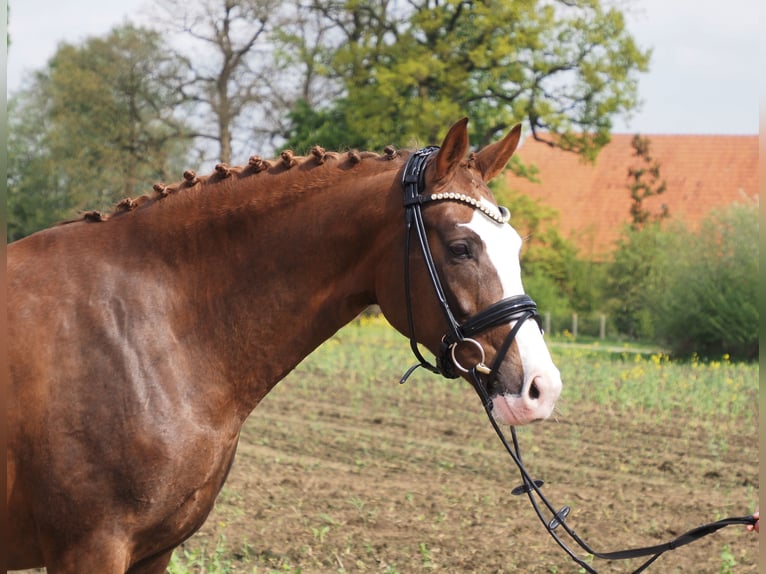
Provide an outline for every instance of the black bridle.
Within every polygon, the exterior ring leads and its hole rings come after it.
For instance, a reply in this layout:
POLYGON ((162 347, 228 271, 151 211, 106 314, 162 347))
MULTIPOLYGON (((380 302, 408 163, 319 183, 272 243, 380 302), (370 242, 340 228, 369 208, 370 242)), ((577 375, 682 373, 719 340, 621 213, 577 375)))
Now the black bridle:
POLYGON ((540 320, 535 302, 528 295, 517 295, 500 300, 469 318, 460 325, 451 310, 430 250, 421 208, 424 204, 439 201, 456 201, 468 204, 480 210, 498 223, 506 223, 511 216, 505 208, 499 208, 497 213, 490 211, 488 207, 465 195, 451 193, 428 195, 421 193, 424 188, 424 175, 426 163, 430 156, 438 151, 438 147, 427 147, 413 153, 408 159, 403 173, 404 202, 406 221, 405 252, 405 296, 411 348, 419 362, 408 370, 399 382, 404 383, 414 370, 420 367, 449 378, 458 378, 457 371, 468 372, 472 370, 486 378, 483 384, 489 384, 493 379, 520 327, 529 319, 534 319, 540 327, 540 320), (418 347, 415 335, 410 286, 410 245, 413 229, 416 233, 428 274, 447 324, 447 332, 442 339, 440 350, 434 365, 424 358, 418 347), (513 321, 517 321, 497 354, 491 367, 484 365, 484 349, 472 337, 495 326, 506 325, 513 321), (482 359, 469 370, 455 361, 455 350, 462 343, 472 343, 479 349, 482 359))
POLYGON ((639 558, 647 558, 633 573, 640 573, 667 551, 681 547, 727 526, 738 524, 753 525, 757 521, 753 516, 731 517, 699 526, 664 544, 611 552, 596 552, 566 522, 570 509, 569 505, 558 508, 550 503, 541 490, 544 482, 532 478, 523 463, 515 430, 511 426, 512 446, 508 441, 492 414, 492 401, 487 390, 519 330, 527 320, 534 319, 540 328, 540 319, 535 302, 526 295, 511 296, 493 304, 469 318, 461 324, 456 319, 451 310, 430 250, 422 214, 422 206, 427 203, 446 200, 457 201, 473 206, 498 223, 506 223, 511 215, 502 207, 495 213, 473 199, 459 194, 424 194, 424 174, 428 159, 438 151, 439 147, 427 147, 415 152, 408 158, 402 178, 406 223, 404 280, 407 315, 411 348, 418 362, 403 375, 399 383, 404 383, 416 368, 423 367, 432 372, 450 378, 458 378, 457 370, 468 374, 470 382, 479 396, 494 430, 520 472, 522 484, 511 491, 513 495, 527 495, 537 515, 547 531, 572 560, 587 572, 597 574, 596 570, 576 554, 559 535, 559 527, 586 553, 598 558, 611 561, 639 558), (410 247, 413 229, 417 236, 427 271, 448 326, 435 365, 424 358, 418 347, 415 334, 410 287, 410 247), (505 325, 516 321, 497 353, 491 367, 484 364, 484 349, 471 337, 496 326, 505 325), (480 362, 467 369, 458 363, 455 356, 456 346, 468 342, 477 346, 481 354, 480 362))

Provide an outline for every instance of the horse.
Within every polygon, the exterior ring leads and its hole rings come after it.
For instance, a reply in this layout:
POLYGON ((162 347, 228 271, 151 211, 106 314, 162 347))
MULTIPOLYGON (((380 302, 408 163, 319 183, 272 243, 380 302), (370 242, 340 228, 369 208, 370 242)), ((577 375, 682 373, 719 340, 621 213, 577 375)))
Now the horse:
POLYGON ((435 370, 454 376, 478 376, 497 422, 518 426, 550 417, 560 393, 561 379, 534 318, 534 304, 523 292, 519 256, 522 241, 486 184, 503 170, 519 143, 520 125, 501 139, 470 154, 466 117, 450 127, 441 145, 424 153, 387 147, 384 152, 329 152, 316 145, 305 157, 287 151, 271 161, 255 156, 244 166, 217 165, 207 177, 189 171, 174 185, 157 184, 142 198, 122 200, 110 213, 90 212, 12 243, 7 248, 9 363, 7 462, 8 566, 13 570, 45 566, 49 573, 164 573, 174 549, 203 525, 233 463, 242 424, 262 398, 308 354, 369 306, 375 304, 393 327, 441 359, 435 370), (405 203, 416 205, 428 251, 411 248, 405 203), (469 338, 445 337, 449 316, 459 325, 478 315, 483 319, 469 338), (408 202, 402 200, 413 180, 407 166, 418 158, 417 188, 408 202), (498 313, 497 302, 509 298, 528 312, 498 313))

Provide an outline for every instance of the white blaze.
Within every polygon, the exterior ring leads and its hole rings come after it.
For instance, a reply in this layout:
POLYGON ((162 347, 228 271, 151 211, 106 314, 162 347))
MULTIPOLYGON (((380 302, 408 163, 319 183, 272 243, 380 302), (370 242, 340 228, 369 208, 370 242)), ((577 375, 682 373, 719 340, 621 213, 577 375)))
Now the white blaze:
MULTIPOLYGON (((512 425, 522 424, 550 416, 561 389, 560 373, 553 363, 546 345, 536 323, 528 320, 522 326, 516 336, 524 377, 521 393, 517 395, 506 394, 494 399, 493 415, 500 423, 512 425), (529 394, 533 381, 536 389, 532 395, 540 394, 535 398, 529 394)), ((497 223, 477 210, 470 221, 463 225, 470 229, 482 239, 487 256, 496 270, 502 287, 504 298, 524 294, 521 278, 519 255, 522 242, 521 237, 510 225, 497 223)), ((491 209, 498 209, 487 202, 491 209)))

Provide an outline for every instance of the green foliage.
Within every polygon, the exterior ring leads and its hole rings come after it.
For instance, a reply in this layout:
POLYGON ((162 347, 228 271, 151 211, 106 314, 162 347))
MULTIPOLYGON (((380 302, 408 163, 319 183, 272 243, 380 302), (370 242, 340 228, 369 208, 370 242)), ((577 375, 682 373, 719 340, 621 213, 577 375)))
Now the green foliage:
MULTIPOLYGON (((551 4, 546 2, 501 0, 486 2, 451 0, 445 2, 369 3, 348 0, 332 4, 320 3, 314 7, 343 39, 332 53, 325 73, 340 80, 346 92, 330 106, 343 117, 350 139, 365 142, 360 147, 375 149, 393 142, 402 145, 436 143, 451 123, 463 115, 470 116, 473 141, 483 146, 525 117, 534 131, 556 134, 556 145, 592 157, 608 140, 612 117, 632 109, 636 105, 637 74, 647 69, 648 53, 639 49, 627 31, 622 14, 614 8, 603 8, 599 1, 551 4)), ((292 139, 287 145, 298 147, 292 139)))
POLYGON ((737 561, 728 544, 725 544, 722 549, 720 555, 721 563, 719 571, 720 574, 733 574, 737 565, 737 561))
POLYGON ((90 39, 80 47, 62 44, 45 69, 37 73, 30 85, 12 98, 9 108, 9 159, 8 182, 9 239, 14 240, 63 218, 73 217, 77 209, 106 209, 123 196, 132 196, 155 181, 163 180, 181 155, 179 143, 183 136, 183 128, 174 118, 177 97, 165 81, 174 74, 175 66, 164 50, 161 36, 130 26, 113 30, 107 37, 90 39))
POLYGON ((230 559, 226 556, 227 548, 224 540, 220 539, 213 550, 209 550, 207 545, 192 549, 186 548, 177 549, 173 554, 167 569, 168 574, 187 574, 193 572, 206 572, 212 574, 226 574, 236 570, 236 566, 232 564, 230 559))
POLYGON ((611 296, 611 313, 620 331, 634 337, 653 338, 668 344, 676 355, 730 356, 735 358, 752 359, 758 354, 758 207, 756 203, 734 204, 725 209, 711 213, 696 233, 680 225, 664 230, 653 224, 642 230, 627 230, 617 249, 609 274, 609 292, 611 296))
POLYGON ((599 350, 597 346, 586 349, 576 345, 551 345, 553 358, 562 370, 562 376, 567 383, 563 388, 562 400, 571 405, 593 403, 613 408, 617 412, 634 416, 647 415, 648 420, 669 420, 679 413, 696 420, 700 426, 718 424, 725 420, 730 424, 734 421, 756 424, 758 419, 756 399, 758 392, 758 364, 734 362, 728 359, 705 361, 695 357, 690 360, 675 360, 665 353, 610 353, 607 349, 599 350))
POLYGON ((287 140, 281 149, 291 149, 300 154, 306 154, 312 146, 319 145, 329 150, 362 149, 365 145, 365 141, 357 136, 347 125, 346 118, 342 108, 343 102, 332 108, 320 110, 312 109, 305 100, 298 100, 288 115, 290 122, 289 132, 286 134, 287 140))
POLYGON ((12 241, 64 218, 73 211, 74 201, 67 193, 62 181, 56 174, 55 162, 48 153, 44 152, 44 132, 48 122, 44 103, 38 94, 30 94, 23 107, 18 99, 11 99, 8 106, 9 124, 8 142, 7 223, 8 240, 12 241))
POLYGON ((654 338, 654 322, 650 301, 651 291, 650 286, 660 250, 658 246, 661 221, 668 216, 667 209, 653 216, 644 204, 644 199, 666 192, 666 182, 660 179, 660 165, 650 154, 650 140, 637 134, 630 141, 637 164, 628 167, 631 224, 619 241, 611 267, 607 284, 607 292, 611 299, 610 305, 613 321, 620 332, 634 338, 654 338))
POLYGON ((522 275, 525 291, 528 294, 533 298, 542 314, 549 313, 558 316, 568 316, 571 312, 571 308, 569 300, 559 284, 550 276, 532 267, 531 270, 522 269, 522 275))
POLYGON ((633 338, 652 339, 654 335, 652 307, 652 298, 657 290, 651 287, 657 274, 658 259, 660 251, 660 228, 656 223, 641 230, 626 228, 614 252, 614 258, 609 268, 606 286, 606 291, 609 298, 608 309, 613 321, 619 332, 633 338))
POLYGON ((714 211, 703 223, 699 232, 680 231, 669 237, 659 262, 653 297, 654 314, 657 334, 671 345, 675 353, 682 355, 698 354, 708 356, 720 356, 724 354, 743 359, 757 358, 759 346, 758 334, 759 322, 758 248, 759 228, 757 203, 734 204, 720 211, 714 211))

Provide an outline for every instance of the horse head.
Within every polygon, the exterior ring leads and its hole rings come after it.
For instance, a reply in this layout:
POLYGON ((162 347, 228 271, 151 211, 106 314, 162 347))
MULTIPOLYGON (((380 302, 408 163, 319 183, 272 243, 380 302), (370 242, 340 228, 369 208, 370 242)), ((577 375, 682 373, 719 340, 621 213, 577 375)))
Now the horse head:
MULTIPOLYGON (((551 416, 561 390, 561 379, 543 339, 534 302, 525 295, 521 280, 520 255, 522 239, 508 222, 510 213, 497 205, 487 183, 502 171, 516 149, 521 131, 518 125, 503 139, 467 156, 469 145, 466 118, 452 126, 440 147, 420 150, 419 167, 408 161, 403 178, 405 203, 419 212, 414 215, 408 213, 406 236, 420 225, 420 250, 406 240, 404 303, 400 281, 398 288, 400 294, 378 293, 381 309, 391 323, 413 340, 413 349, 424 367, 433 367, 418 353, 415 341, 425 346, 438 357, 437 367, 430 369, 449 376, 462 376, 472 382, 491 405, 492 414, 501 424, 520 425, 551 416), (407 186, 416 182, 412 196, 407 198, 407 186)), ((403 272, 384 270, 387 279, 403 272)), ((397 289, 391 281, 383 281, 392 291, 397 289)))

